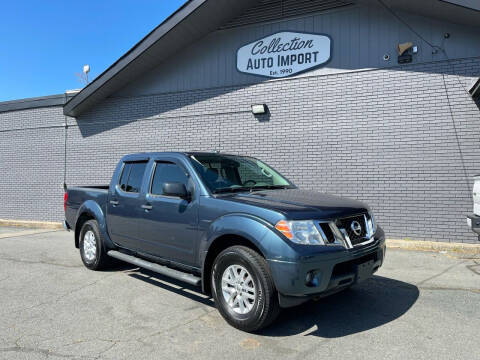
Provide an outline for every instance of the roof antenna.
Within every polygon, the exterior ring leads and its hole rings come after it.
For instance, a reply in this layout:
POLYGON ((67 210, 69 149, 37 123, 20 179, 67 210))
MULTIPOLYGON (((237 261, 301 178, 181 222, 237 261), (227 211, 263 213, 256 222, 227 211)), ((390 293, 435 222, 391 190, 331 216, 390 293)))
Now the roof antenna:
POLYGON ((83 70, 82 73, 75 73, 75 74, 78 78, 78 80, 86 85, 88 85, 89 82, 88 75, 90 71, 90 66, 87 64, 83 66, 83 70))

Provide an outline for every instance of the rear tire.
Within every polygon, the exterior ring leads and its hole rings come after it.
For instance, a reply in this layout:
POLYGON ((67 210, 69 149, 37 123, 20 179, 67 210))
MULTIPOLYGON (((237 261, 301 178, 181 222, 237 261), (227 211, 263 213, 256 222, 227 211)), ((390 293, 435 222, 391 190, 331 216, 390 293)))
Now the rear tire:
POLYGON ((212 270, 212 292, 217 307, 220 313, 229 324, 242 331, 253 332, 266 327, 272 323, 278 315, 280 310, 278 300, 278 296, 267 263, 264 258, 255 251, 245 246, 233 246, 222 251, 215 259, 212 270))
POLYGON ((101 270, 109 267, 112 263, 111 258, 107 255, 103 245, 104 243, 103 238, 99 230, 99 226, 97 220, 89 220, 83 224, 80 232, 79 245, 81 258, 84 265, 91 270, 101 270))

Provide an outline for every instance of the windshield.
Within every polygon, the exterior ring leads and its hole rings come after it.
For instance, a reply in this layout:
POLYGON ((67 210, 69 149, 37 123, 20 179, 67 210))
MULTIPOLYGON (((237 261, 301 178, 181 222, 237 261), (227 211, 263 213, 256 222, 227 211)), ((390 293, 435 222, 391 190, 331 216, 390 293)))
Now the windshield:
POLYGON ((264 163, 254 158, 241 156, 214 154, 191 154, 190 160, 205 183, 213 193, 219 193, 241 191, 252 191, 266 189, 279 189, 294 188, 296 187, 280 174, 264 163))

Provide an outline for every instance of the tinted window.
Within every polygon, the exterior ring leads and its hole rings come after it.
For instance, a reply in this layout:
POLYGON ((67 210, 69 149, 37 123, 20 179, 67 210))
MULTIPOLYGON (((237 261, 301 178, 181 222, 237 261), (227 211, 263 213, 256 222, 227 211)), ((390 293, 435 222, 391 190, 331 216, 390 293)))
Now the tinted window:
POLYGON ((120 181, 120 186, 123 191, 136 193, 140 192, 143 176, 148 162, 136 162, 134 163, 125 163, 125 164, 120 181))
POLYGON ((182 168, 175 164, 171 163, 157 163, 154 176, 152 183, 151 193, 157 195, 162 195, 163 193, 162 189, 164 183, 170 182, 174 182, 183 183, 188 189, 188 178, 185 172, 182 168))
POLYGON ((120 188, 124 191, 126 191, 127 184, 128 178, 130 171, 131 167, 131 163, 125 163, 123 169, 121 177, 119 182, 120 188))

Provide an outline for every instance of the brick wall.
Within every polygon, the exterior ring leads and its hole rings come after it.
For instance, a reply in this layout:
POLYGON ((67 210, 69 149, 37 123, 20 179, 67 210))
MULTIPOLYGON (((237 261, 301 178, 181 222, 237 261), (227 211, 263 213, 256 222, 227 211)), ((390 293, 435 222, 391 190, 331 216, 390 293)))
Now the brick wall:
MULTIPOLYGON (((480 58, 472 58, 447 62, 439 62, 368 71, 270 81, 249 86, 218 88, 136 97, 109 98, 77 119, 69 119, 67 162, 67 181, 69 185, 106 184, 120 156, 130 152, 173 150, 219 150, 256 156, 275 167, 301 187, 364 200, 371 205, 389 237, 465 242, 473 242, 477 239, 466 226, 465 215, 471 211, 471 177, 480 172, 480 105, 473 102, 463 89, 473 77, 480 75, 480 58), (270 115, 256 118, 251 114, 250 105, 265 102, 270 110, 270 115), (448 98, 454 115, 452 121, 448 98), (446 81, 447 93, 442 79, 446 81)), ((26 191, 6 198, 15 204, 0 205, 0 217, 58 220, 62 218, 61 194, 63 155, 63 129, 54 128, 38 131, 29 130, 13 132, 1 132, 0 152, 3 171, 5 161, 19 156, 28 166, 16 165, 5 185, 0 185, 0 196, 3 200, 13 185, 26 191), (29 186, 41 190, 39 200, 31 207, 29 186), (16 175, 24 172, 33 184, 25 186, 14 180, 16 175)))
POLYGON ((47 221, 60 221, 63 210, 63 180, 64 158, 64 129, 62 125, 65 122, 61 106, 31 109, 0 113, 0 219, 38 220, 47 221))

